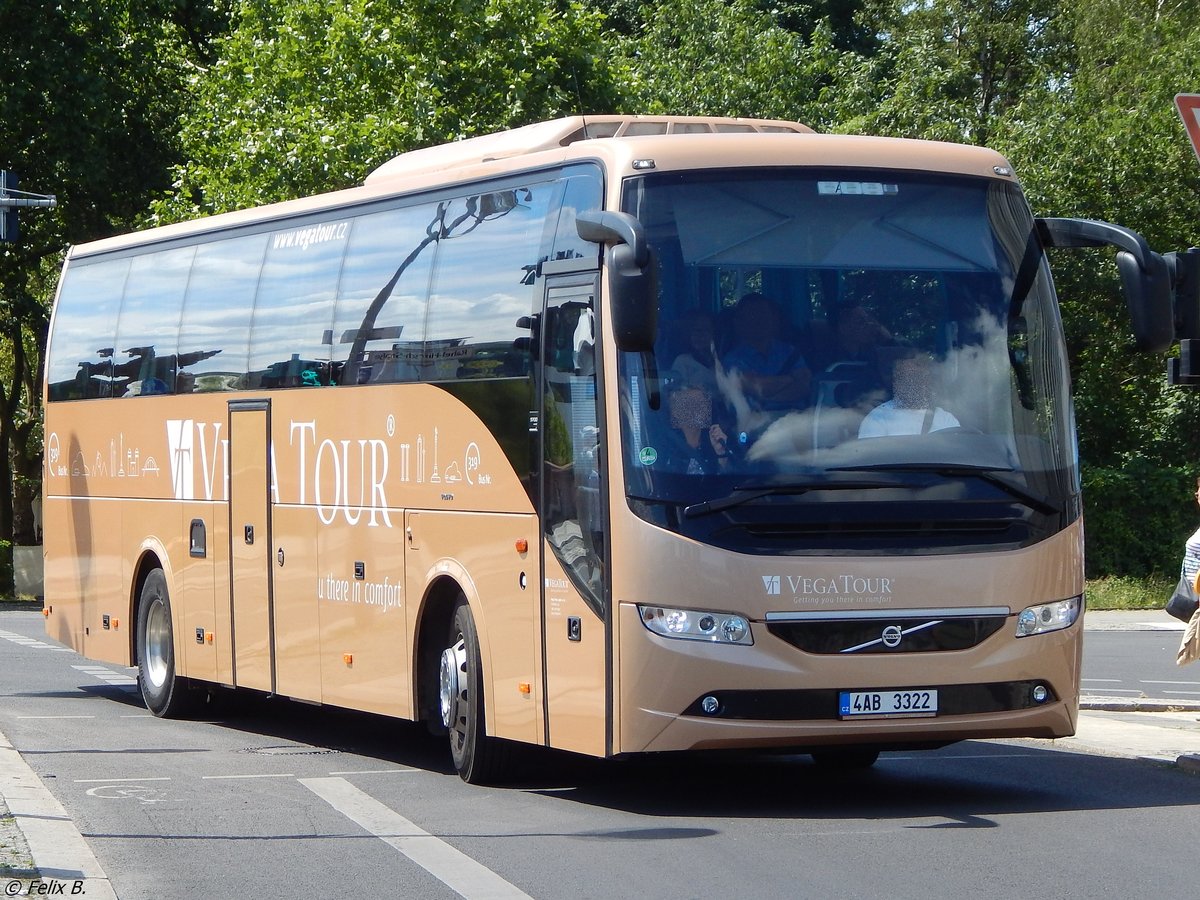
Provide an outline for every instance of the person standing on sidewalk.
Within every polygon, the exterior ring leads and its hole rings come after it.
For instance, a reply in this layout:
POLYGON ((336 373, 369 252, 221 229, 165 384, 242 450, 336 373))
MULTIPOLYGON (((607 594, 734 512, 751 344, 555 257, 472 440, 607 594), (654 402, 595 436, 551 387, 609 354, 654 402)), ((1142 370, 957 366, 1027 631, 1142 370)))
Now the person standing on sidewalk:
MULTIPOLYGON (((1200 659, 1200 607, 1199 606, 1187 623, 1177 656, 1177 664, 1181 666, 1200 659)), ((1197 586, 1197 581, 1200 574, 1200 528, 1198 528, 1186 542, 1181 575, 1188 579, 1200 595, 1200 590, 1197 586)), ((1200 477, 1197 481, 1196 501, 1200 505, 1200 477)))

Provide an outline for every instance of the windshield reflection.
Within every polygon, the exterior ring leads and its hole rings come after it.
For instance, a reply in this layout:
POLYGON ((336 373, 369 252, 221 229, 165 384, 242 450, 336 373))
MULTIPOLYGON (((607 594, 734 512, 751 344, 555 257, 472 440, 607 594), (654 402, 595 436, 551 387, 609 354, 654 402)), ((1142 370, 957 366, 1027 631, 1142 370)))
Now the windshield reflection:
POLYGON ((923 177, 887 172, 785 175, 777 171, 747 175, 649 176, 628 183, 625 208, 642 220, 660 265, 660 328, 651 369, 637 354, 621 355, 622 451, 627 490, 639 515, 686 531, 685 520, 719 511, 745 518, 786 507, 801 520, 813 509, 869 503, 877 517, 981 515, 1019 519, 1039 534, 1060 527, 1077 514, 1077 474, 1064 347, 1053 293, 1025 202, 1016 186, 996 180, 923 177), (846 483, 845 473, 883 473, 884 483, 846 483), (935 503, 937 510, 912 506, 918 500, 935 503))

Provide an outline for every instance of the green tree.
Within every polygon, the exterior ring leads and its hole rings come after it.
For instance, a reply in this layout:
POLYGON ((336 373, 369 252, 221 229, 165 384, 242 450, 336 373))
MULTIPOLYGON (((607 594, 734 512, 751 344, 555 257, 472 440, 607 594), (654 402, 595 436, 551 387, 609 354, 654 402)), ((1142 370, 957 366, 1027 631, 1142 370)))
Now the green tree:
POLYGON ((869 23, 879 39, 872 52, 844 57, 839 82, 839 130, 855 133, 881 134, 987 145, 995 122, 1021 101, 1029 87, 1039 79, 1056 46, 1053 36, 1059 0, 871 0, 859 19, 869 23))
MULTIPOLYGON (((1066 7, 1058 23, 1066 63, 1044 73, 1039 85, 996 124, 996 145, 1013 159, 1034 207, 1040 214, 1097 218, 1120 223, 1143 233, 1157 250, 1183 249, 1200 242, 1200 170, 1171 101, 1175 93, 1200 88, 1200 27, 1191 4, 1158 0, 1099 0, 1066 7)), ((1141 456, 1163 465, 1195 464, 1200 458, 1200 395, 1166 386, 1163 358, 1132 353, 1128 317, 1121 299, 1110 254, 1059 251, 1053 258, 1072 360, 1082 453, 1086 463, 1116 467, 1141 456)))
POLYGON ((824 93, 831 88, 840 57, 836 36, 828 21, 815 21, 806 34, 791 7, 768 12, 755 0, 664 0, 641 9, 642 21, 636 33, 619 41, 631 76, 629 110, 662 114, 722 115, 799 120, 821 130, 834 126, 833 107, 825 101, 824 93))
POLYGON ((177 169, 174 191, 156 209, 160 220, 175 219, 311 194, 359 183, 372 168, 403 151, 582 111, 606 110, 616 104, 616 83, 602 45, 602 14, 569 0, 402 0, 353 0, 345 4, 298 0, 282 4, 265 0, 241 0, 229 35, 219 43, 219 60, 194 78, 196 103, 183 122, 181 136, 188 160, 177 169))
POLYGON ((222 23, 219 4, 197 0, 81 0, 68 4, 11 0, 0 6, 0 72, 0 167, 20 173, 24 189, 57 195, 58 209, 23 211, 20 242, 0 246, 0 454, 0 538, 29 544, 33 537, 29 505, 40 481, 40 386, 49 307, 64 246, 127 229, 144 211, 152 192, 168 186, 168 165, 175 160, 175 124, 189 66, 207 54, 207 36, 222 23))

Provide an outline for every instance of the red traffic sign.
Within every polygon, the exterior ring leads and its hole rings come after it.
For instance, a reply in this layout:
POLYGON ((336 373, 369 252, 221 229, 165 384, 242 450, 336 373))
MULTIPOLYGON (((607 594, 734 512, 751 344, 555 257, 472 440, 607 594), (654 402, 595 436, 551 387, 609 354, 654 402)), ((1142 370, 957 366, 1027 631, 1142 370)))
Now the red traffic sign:
POLYGON ((1177 110, 1182 120, 1195 153, 1200 161, 1200 94, 1177 94, 1174 99, 1177 110))

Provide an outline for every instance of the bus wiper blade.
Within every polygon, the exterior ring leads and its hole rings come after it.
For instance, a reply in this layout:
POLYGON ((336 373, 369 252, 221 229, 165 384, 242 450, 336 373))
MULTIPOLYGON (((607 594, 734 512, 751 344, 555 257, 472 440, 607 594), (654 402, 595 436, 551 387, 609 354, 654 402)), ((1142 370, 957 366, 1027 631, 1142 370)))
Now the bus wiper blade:
POLYGON ((895 481, 835 480, 822 479, 798 483, 737 487, 727 496, 690 505, 683 509, 684 518, 695 518, 715 513, 751 502, 769 496, 797 495, 813 491, 897 487, 895 481))
POLYGON ((951 463, 946 464, 930 463, 881 463, 857 466, 833 467, 829 471, 893 471, 928 472, 949 477, 973 477, 997 486, 1029 507, 1045 514, 1057 515, 1062 512, 1061 507, 1049 498, 1031 491, 1023 485, 1001 474, 1014 471, 1012 469, 951 463))

